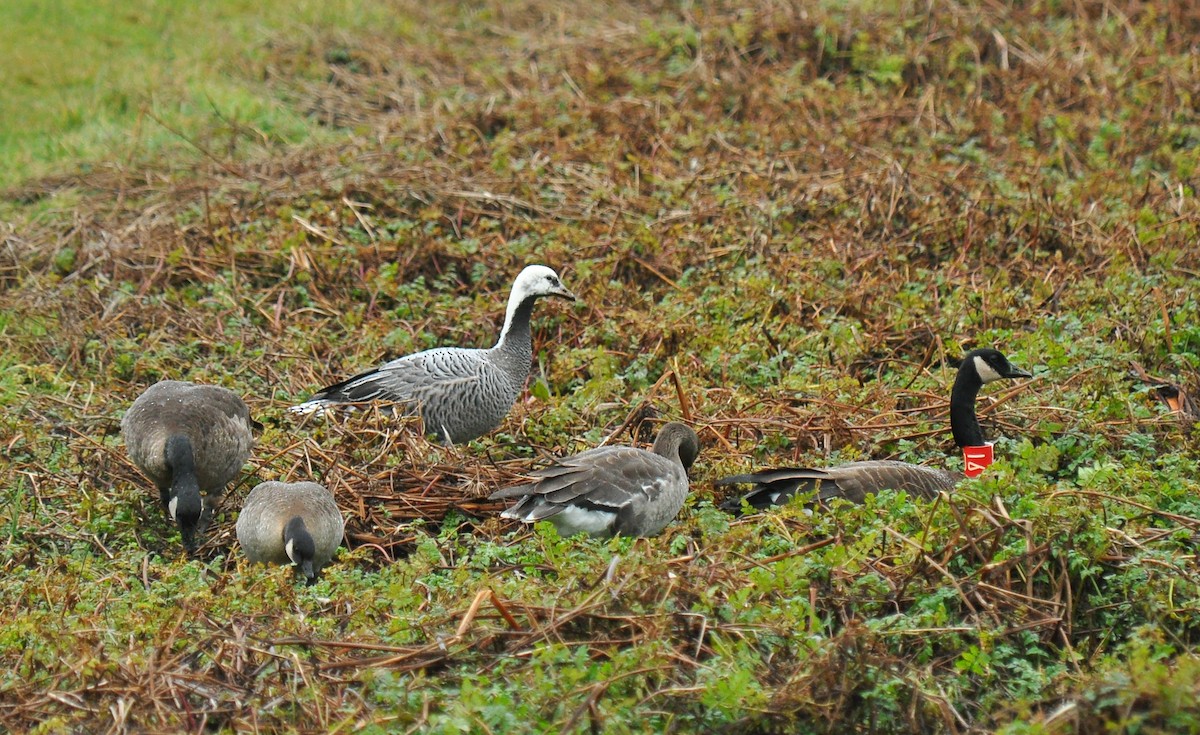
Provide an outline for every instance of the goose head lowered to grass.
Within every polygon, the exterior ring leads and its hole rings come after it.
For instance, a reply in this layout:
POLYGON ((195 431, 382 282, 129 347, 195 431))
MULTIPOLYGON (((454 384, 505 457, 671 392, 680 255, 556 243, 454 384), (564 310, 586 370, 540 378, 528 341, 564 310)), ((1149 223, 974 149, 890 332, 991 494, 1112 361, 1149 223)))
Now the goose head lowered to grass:
POLYGON ((321 411, 333 405, 381 400, 400 404, 404 413, 421 415, 426 433, 435 435, 446 444, 462 443, 480 437, 496 428, 509 412, 525 385, 532 363, 530 319, 535 302, 542 297, 575 298, 552 269, 541 265, 530 265, 523 269, 513 283, 503 327, 497 343, 490 349, 441 347, 398 358, 371 370, 325 388, 303 403, 291 408, 291 412, 305 414, 321 411))
POLYGON ((330 491, 322 485, 310 482, 285 483, 281 482, 264 482, 255 487, 247 497, 236 523, 236 535, 248 558, 257 563, 295 564, 310 585, 314 582, 322 567, 329 562, 343 538, 343 518, 330 491))
POLYGON ((211 518, 214 504, 248 459, 253 441, 252 424, 248 408, 238 395, 222 387, 165 379, 153 385, 138 397, 122 419, 122 433, 130 458, 157 485, 164 510, 179 527, 185 549, 190 553, 195 552, 198 535, 211 518))
MULTIPOLYGON (((828 468, 779 468, 721 478, 714 485, 752 483, 754 487, 746 496, 728 499, 721 507, 732 512, 740 511, 743 500, 756 510, 785 503, 795 495, 815 493, 815 500, 822 501, 837 497, 860 503, 869 495, 891 488, 926 497, 935 497, 939 492, 951 490, 966 475, 958 472, 892 460, 876 460, 849 463, 828 468)), ((981 448, 990 453, 975 411, 976 396, 983 385, 1003 379, 1030 378, 1031 374, 1013 366, 1003 354, 992 348, 980 348, 967 353, 960 364, 951 394, 950 421, 955 443, 971 456, 970 449, 981 448)))
POLYGON ((651 450, 629 447, 604 446, 560 459, 550 466, 532 473, 533 482, 503 489, 491 495, 491 499, 520 498, 518 503, 502 513, 502 517, 533 523, 540 520, 551 521, 563 537, 583 532, 593 536, 653 536, 678 515, 689 490, 688 471, 699 454, 699 441, 695 432, 683 423, 671 422, 661 429, 651 450))

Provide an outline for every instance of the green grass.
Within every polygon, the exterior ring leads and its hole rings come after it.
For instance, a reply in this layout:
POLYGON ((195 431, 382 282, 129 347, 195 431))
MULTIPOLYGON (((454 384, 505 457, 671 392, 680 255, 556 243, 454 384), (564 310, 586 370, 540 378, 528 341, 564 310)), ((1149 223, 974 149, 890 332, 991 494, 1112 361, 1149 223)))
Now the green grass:
MULTIPOLYGON (((214 153, 226 161, 299 142, 322 132, 319 126, 288 101, 290 89, 272 82, 271 47, 288 44, 305 45, 315 30, 352 34, 365 28, 397 28, 405 22, 384 4, 346 0, 331 2, 225 2, 206 4, 152 0, 85 2, 79 0, 17 1, 0 5, 0 23, 6 30, 6 41, 0 49, 0 104, 5 111, 0 123, 0 186, 12 186, 32 175, 68 170, 71 166, 124 166, 165 159, 188 161, 214 153)), ((311 67, 288 69, 301 80, 320 67, 317 58, 311 67)))
POLYGON ((866 733, 871 732, 1168 733, 1200 731, 1200 580, 1194 560, 1200 513, 1195 424, 1168 413, 1152 386, 1161 378, 1194 393, 1200 383, 1200 274, 1191 264, 1200 216, 1191 191, 1200 138, 1187 106, 1196 22, 1174 4, 1034 3, 1006 11, 978 2, 670 5, 425 4, 131 6, 111 15, 82 4, 53 23, 10 4, 0 14, 22 28, 3 87, 24 112, 2 120, 9 179, 0 239, 0 583, 0 645, 0 728, 12 731, 197 731, 866 733), (581 301, 538 305, 531 389, 496 433, 461 448, 435 447, 375 416, 297 424, 284 409, 319 386, 390 357, 435 345, 492 343, 512 277, 529 261, 554 265, 581 301), (561 539, 548 527, 514 529, 483 496, 551 456, 591 447, 629 421, 615 442, 635 442, 642 412, 690 421, 705 443, 681 517, 656 539, 561 539), (894 493, 809 515, 799 506, 740 520, 717 511, 714 478, 756 467, 887 457, 960 467, 945 424, 954 357, 992 343, 1037 378, 985 389, 981 405, 998 460, 984 477, 933 503, 894 493), (197 560, 187 560, 151 489, 126 459, 118 419, 140 390, 166 376, 233 387, 264 425, 253 456, 197 560), (260 479, 324 481, 347 515, 348 545, 314 588, 298 586, 290 570, 247 566, 231 532, 238 504, 260 479), (88 64, 42 64, 60 42, 88 64))

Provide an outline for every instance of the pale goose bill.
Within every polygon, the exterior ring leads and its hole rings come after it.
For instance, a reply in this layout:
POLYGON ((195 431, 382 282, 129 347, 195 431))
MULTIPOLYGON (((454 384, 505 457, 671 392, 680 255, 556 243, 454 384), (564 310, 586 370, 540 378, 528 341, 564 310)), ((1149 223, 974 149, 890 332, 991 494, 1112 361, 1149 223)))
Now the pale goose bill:
POLYGON ((222 387, 167 380, 154 384, 138 397, 122 419, 122 433, 130 458, 157 486, 164 510, 179 528, 183 544, 189 555, 194 555, 199 545, 199 535, 204 531, 227 484, 237 477, 251 452, 254 425, 246 405, 238 395, 222 387))
POLYGON ((465 442, 488 433, 501 423, 524 388, 532 363, 532 350, 530 321, 534 304, 540 298, 553 297, 576 300, 552 269, 541 265, 531 265, 522 270, 514 282, 510 295, 503 328, 495 345, 488 349, 442 347, 398 358, 379 367, 326 387, 309 400, 290 409, 294 414, 320 413, 333 406, 374 401, 389 401, 405 413, 421 415, 426 431, 448 444, 465 442))
MULTIPOLYGON (((903 490, 917 496, 931 498, 944 491, 950 491, 965 475, 958 472, 891 460, 874 460, 850 463, 829 468, 779 468, 728 477, 716 481, 713 485, 754 484, 747 496, 727 499, 720 507, 731 512, 739 512, 747 505, 755 511, 786 503, 794 496, 807 495, 815 503, 839 497, 859 504, 868 496, 886 489, 903 490)), ((960 447, 977 447, 986 443, 976 414, 975 401, 982 385, 1003 379, 1030 378, 1031 374, 1012 365, 1003 354, 991 347, 969 351, 960 363, 951 395, 950 422, 956 445, 960 447)))
POLYGON ((655 535, 676 517, 688 494, 689 484, 687 473, 700 452, 698 436, 689 426, 673 421, 661 428, 651 451, 630 447, 600 447, 558 460, 551 466, 531 473, 532 482, 499 490, 491 495, 491 499, 520 498, 518 503, 502 513, 502 517, 532 523, 547 519, 564 537, 582 533, 598 537, 655 535))
POLYGON ((236 535, 246 555, 252 562, 294 565, 309 585, 315 583, 321 570, 332 558, 344 537, 344 520, 331 492, 322 485, 310 482, 287 483, 279 482, 264 482, 255 487, 247 497, 236 524, 236 535))

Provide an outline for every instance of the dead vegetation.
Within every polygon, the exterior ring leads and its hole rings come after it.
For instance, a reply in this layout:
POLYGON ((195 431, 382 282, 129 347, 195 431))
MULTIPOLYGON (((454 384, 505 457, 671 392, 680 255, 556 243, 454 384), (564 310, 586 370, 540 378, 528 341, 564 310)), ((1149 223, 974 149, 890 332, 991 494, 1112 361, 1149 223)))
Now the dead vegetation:
MULTIPOLYGON (((790 2, 558 6, 529 1, 457 9, 396 2, 418 30, 405 37, 324 34, 274 41, 261 72, 341 140, 251 159, 197 145, 195 161, 135 167, 113 162, 7 193, 20 216, 0 232, 6 418, 0 424, 9 502, 6 599, 31 621, 8 635, 0 719, 4 728, 125 731, 422 730, 454 710, 452 690, 515 681, 513 700, 559 731, 632 731, 627 712, 658 730, 749 732, 980 732, 1023 720, 1087 733, 1140 712, 1149 728, 1172 720, 1167 696, 1149 685, 1111 706, 1104 662, 1144 635, 1174 649, 1163 665, 1194 687, 1197 526, 1190 435, 1130 375, 1196 384, 1194 197, 1197 3, 1082 2, 1066 4, 910 3, 894 14, 864 3, 836 11, 790 2), (861 456, 947 461, 948 364, 985 338, 1019 352, 1041 378, 983 397, 986 432, 1025 442, 991 486, 921 505, 894 498, 812 519, 796 511, 728 522, 702 507, 659 539, 605 549, 525 534, 505 542, 489 494, 549 456, 638 437, 644 418, 684 418, 706 445, 694 481, 702 501, 721 470, 861 456), (265 427, 246 479, 229 493, 229 511, 259 479, 314 477, 331 487, 348 519, 346 558, 321 598, 239 567, 228 513, 211 531, 199 564, 173 560, 177 545, 115 437, 121 411, 145 385, 167 375, 225 384, 242 392, 265 427), (392 420, 371 414, 300 423, 283 409, 332 377, 434 344, 485 344, 495 337, 510 276, 533 260, 558 266, 583 306, 537 317, 535 382, 552 398, 521 400, 499 434, 469 447, 435 448, 392 420), (171 609, 155 630, 130 630, 122 596, 171 609), (56 619, 73 642, 38 645, 37 625, 56 619), (541 667, 564 679, 562 692, 529 674, 541 667), (570 676, 552 651, 579 651, 570 676), (230 601, 267 599, 275 615, 230 601)), ((498 727, 477 712, 463 728, 498 727)))

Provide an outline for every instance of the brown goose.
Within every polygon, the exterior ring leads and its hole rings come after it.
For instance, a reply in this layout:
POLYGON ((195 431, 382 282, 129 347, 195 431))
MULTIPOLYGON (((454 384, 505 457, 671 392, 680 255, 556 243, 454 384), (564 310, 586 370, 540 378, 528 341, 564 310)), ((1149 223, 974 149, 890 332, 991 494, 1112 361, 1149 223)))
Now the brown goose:
POLYGON ((130 457, 156 485, 165 511, 178 524, 184 546, 190 554, 198 546, 196 537, 211 518, 214 504, 248 459, 253 441, 252 427, 248 408, 238 395, 222 387, 165 379, 152 386, 138 397, 122 419, 122 434, 130 457))
MULTIPOLYGON (((815 493, 815 500, 822 501, 837 497, 860 503, 869 495, 888 488, 902 490, 927 498, 952 489, 965 475, 959 472, 890 460, 875 460, 850 463, 828 468, 780 468, 722 478, 714 483, 718 486, 753 482, 754 487, 746 496, 728 499, 721 507, 732 512, 741 511, 742 501, 759 510, 785 503, 795 495, 815 493)), ((975 411, 975 401, 981 386, 1002 379, 1029 378, 1031 374, 1013 366, 1003 354, 991 347, 970 351, 961 362, 951 394, 950 421, 955 443, 960 447, 978 447, 986 443, 975 411)))
POLYGON ((403 411, 421 415, 426 433, 435 435, 445 444, 463 443, 487 434, 501 423, 524 388, 532 363, 530 319, 535 302, 541 297, 575 298, 552 269, 541 265, 530 265, 523 269, 513 283, 504 324, 496 345, 489 349, 441 347, 398 358, 379 367, 323 389, 307 401, 289 409, 296 414, 318 413, 333 405, 379 400, 403 404, 403 411))
POLYGON ((516 505, 502 513, 502 517, 533 523, 540 520, 549 520, 564 537, 582 532, 593 536, 606 537, 618 534, 628 536, 650 536, 658 533, 679 513, 689 488, 687 472, 699 454, 699 441, 694 431, 682 423, 672 422, 661 428, 651 451, 630 447, 600 447, 558 460, 549 467, 533 472, 534 482, 503 489, 491 495, 491 499, 522 498, 516 505))
POLYGON ((247 497, 236 524, 237 537, 247 556, 254 563, 295 564, 310 584, 314 582, 322 567, 329 562, 343 538, 343 519, 331 492, 322 485, 310 482, 287 483, 277 482, 264 482, 255 487, 247 497))

